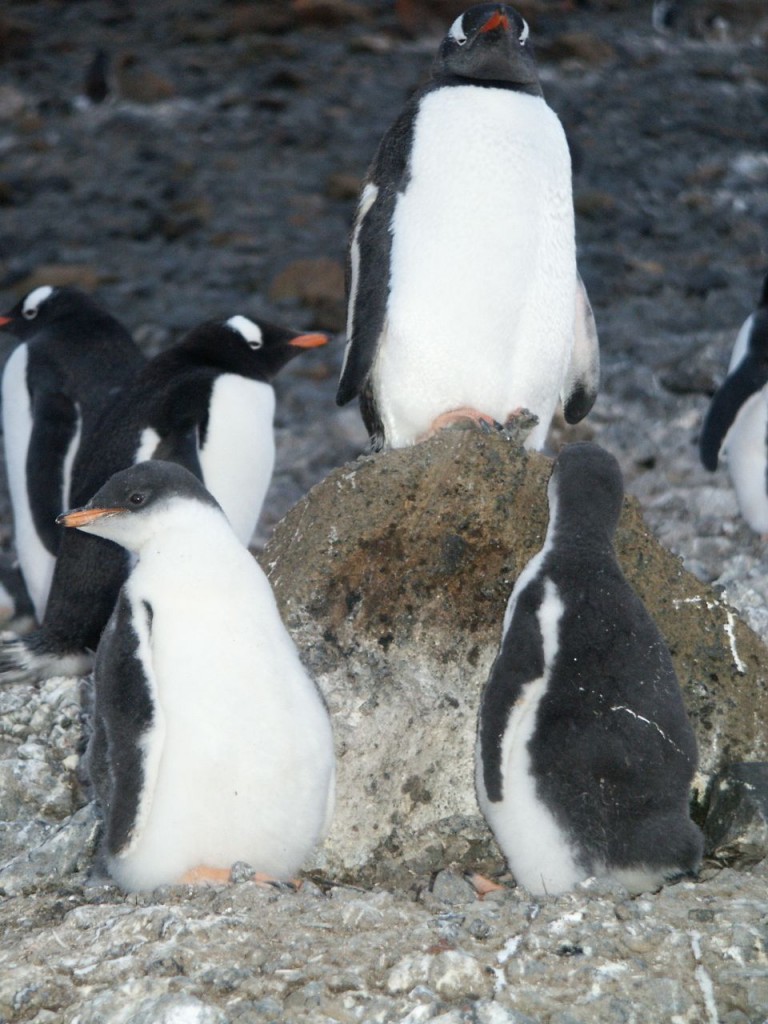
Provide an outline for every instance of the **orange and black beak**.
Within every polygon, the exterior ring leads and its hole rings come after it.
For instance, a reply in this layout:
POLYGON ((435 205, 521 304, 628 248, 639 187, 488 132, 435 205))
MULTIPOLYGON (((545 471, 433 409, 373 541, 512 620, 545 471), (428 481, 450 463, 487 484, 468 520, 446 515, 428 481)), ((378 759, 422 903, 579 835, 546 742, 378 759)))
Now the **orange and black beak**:
POLYGON ((322 346, 328 343, 329 339, 327 335, 320 333, 309 333, 296 336, 289 343, 290 345, 301 349, 308 349, 322 346))
POLYGON ((501 9, 497 9, 479 30, 479 33, 484 33, 492 31, 498 28, 505 30, 509 30, 509 20, 507 14, 501 9))
POLYGON ((60 514, 56 519, 56 524, 76 528, 89 525, 97 520, 110 517, 121 513, 125 510, 121 508, 81 508, 60 514))

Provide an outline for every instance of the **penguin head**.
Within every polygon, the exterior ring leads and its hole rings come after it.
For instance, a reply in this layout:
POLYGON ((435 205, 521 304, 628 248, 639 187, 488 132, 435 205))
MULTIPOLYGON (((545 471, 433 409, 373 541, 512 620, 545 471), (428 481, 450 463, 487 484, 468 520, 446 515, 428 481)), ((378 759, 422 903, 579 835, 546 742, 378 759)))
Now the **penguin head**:
POLYGON ((554 524, 559 539, 610 541, 615 531, 622 509, 624 490, 622 474, 618 462, 608 451, 593 443, 581 442, 567 445, 560 452, 555 462, 548 486, 548 495, 550 511, 550 527, 554 524))
POLYGON ((59 525, 73 527, 115 542, 137 554, 146 542, 154 535, 161 524, 170 523, 180 514, 188 516, 192 507, 220 510, 219 505, 198 479, 185 468, 175 463, 158 460, 149 460, 132 466, 113 475, 97 492, 85 506, 61 514, 56 520, 59 525))
POLYGON ((86 294, 75 288, 44 285, 32 290, 4 315, 0 317, 0 329, 4 329, 21 340, 26 340, 48 327, 62 320, 75 317, 89 317, 96 311, 103 312, 99 306, 86 294))
POLYGON ((434 68, 435 77, 454 76, 462 79, 501 82, 535 95, 542 94, 527 22, 513 7, 502 4, 481 4, 470 8, 455 20, 439 49, 434 68))
POLYGON ((257 322, 241 315, 235 315, 224 321, 209 321, 193 329, 185 338, 182 345, 207 362, 233 373, 263 381, 271 381, 288 362, 305 350, 326 345, 329 339, 327 335, 320 333, 299 333, 261 320, 257 322))

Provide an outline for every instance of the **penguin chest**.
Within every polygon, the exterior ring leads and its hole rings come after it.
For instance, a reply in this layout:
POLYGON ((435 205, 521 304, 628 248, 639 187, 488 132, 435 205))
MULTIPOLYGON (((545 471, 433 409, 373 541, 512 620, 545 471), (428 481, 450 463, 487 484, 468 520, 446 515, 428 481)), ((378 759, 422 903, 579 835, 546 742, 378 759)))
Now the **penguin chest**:
POLYGON ((761 534, 768 534, 768 384, 762 390, 750 396, 740 410, 726 437, 723 447, 728 459, 728 468, 742 515, 752 529, 761 534))
POLYGON ((273 426, 275 395, 271 385, 232 374, 217 377, 211 392, 205 434, 200 440, 199 457, 205 485, 221 506, 239 539, 246 545, 250 542, 272 477, 275 454, 273 426))
POLYGON ((439 413, 467 404, 503 422, 521 404, 550 422, 572 347, 576 276, 570 160, 561 123, 543 100, 501 89, 460 86, 439 89, 424 97, 415 120, 408 182, 394 209, 387 321, 373 374, 378 407, 391 444, 410 444, 439 413))
MULTIPOLYGON (((524 685, 511 710, 502 736, 501 749, 502 790, 500 800, 490 801, 483 780, 481 750, 477 766, 477 788, 482 809, 518 883, 535 893, 553 893, 569 889, 586 874, 578 865, 572 845, 550 809, 539 796, 530 750, 536 738, 539 709, 551 683, 551 667, 558 648, 557 627, 564 608, 553 583, 547 580, 544 599, 538 613, 544 652, 544 673, 524 685)), ((514 633, 505 638, 505 642, 514 645, 514 633)))

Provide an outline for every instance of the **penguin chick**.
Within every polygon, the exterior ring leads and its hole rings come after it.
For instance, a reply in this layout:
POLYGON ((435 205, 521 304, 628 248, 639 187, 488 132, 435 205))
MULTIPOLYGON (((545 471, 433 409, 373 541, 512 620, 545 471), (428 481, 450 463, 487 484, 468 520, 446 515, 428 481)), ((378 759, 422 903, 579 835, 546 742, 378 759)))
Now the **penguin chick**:
POLYGON ((336 399, 341 406, 357 395, 374 448, 407 446, 461 417, 504 424, 524 407, 540 420, 525 443, 531 448, 542 448, 559 398, 569 424, 584 418, 595 400, 599 374, 598 340, 589 299, 577 271, 570 157, 562 125, 542 94, 527 23, 515 10, 503 4, 480 4, 458 16, 440 47, 430 82, 414 95, 382 140, 363 187, 349 246, 347 346, 336 399))
POLYGON ((122 387, 137 374, 145 360, 126 329, 93 299, 75 288, 43 286, 35 288, 0 319, 0 326, 21 341, 7 360, 2 377, 2 420, 7 474, 14 519, 14 540, 22 575, 39 623, 43 617, 60 540, 54 517, 70 503, 72 468, 83 441, 88 437, 105 407, 113 400, 122 387))
POLYGON ((726 378, 714 396, 705 417, 700 438, 700 455, 703 466, 711 472, 717 469, 721 451, 727 458, 728 468, 742 515, 751 528, 762 535, 768 534, 768 273, 765 274, 756 310, 746 319, 736 338, 726 378))
MULTIPOLYGON (((154 357, 105 413, 76 462, 73 473, 72 504, 82 504, 117 471, 150 458, 177 462, 196 474, 219 502, 242 544, 250 541, 271 480, 275 454, 273 424, 275 396, 271 381, 294 356, 328 342, 325 334, 302 334, 268 323, 234 315, 225 321, 208 321, 191 330, 179 344, 154 357)), ((86 672, 129 566, 124 552, 100 539, 73 531, 64 531, 45 615, 39 630, 22 638, 5 640, 0 647, 0 680, 7 682, 86 672)))
POLYGON ((479 804, 519 884, 534 893, 562 893, 591 875, 616 880, 633 892, 657 888, 668 879, 697 871, 702 852, 702 836, 688 815, 689 789, 697 762, 696 744, 668 650, 657 627, 621 572, 612 546, 622 504, 623 485, 617 461, 597 445, 582 443, 566 446, 557 458, 548 488, 550 518, 544 546, 526 566, 516 582, 506 610, 501 647, 482 696, 476 750, 476 785, 479 804))
POLYGON ((236 861, 244 861, 272 879, 291 879, 327 831, 333 811, 335 766, 331 726, 325 705, 282 622, 267 577, 234 533, 219 505, 190 472, 176 464, 153 459, 113 475, 85 507, 61 515, 58 522, 122 545, 139 559, 124 585, 97 650, 94 678, 93 730, 85 756, 85 770, 103 815, 102 858, 111 877, 126 890, 149 890, 159 885, 219 878, 236 861))

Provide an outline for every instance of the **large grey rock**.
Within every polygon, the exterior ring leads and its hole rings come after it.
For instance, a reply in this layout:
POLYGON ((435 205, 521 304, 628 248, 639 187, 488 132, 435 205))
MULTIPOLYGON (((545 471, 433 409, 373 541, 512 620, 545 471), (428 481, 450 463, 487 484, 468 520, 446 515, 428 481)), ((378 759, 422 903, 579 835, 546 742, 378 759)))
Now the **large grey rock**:
POLYGON ((733 764, 718 775, 714 782, 704 827, 708 852, 722 862, 741 867, 748 867, 763 860, 768 854, 768 763, 733 764))
MULTIPOLYGON (((547 524, 546 485, 552 462, 480 431, 448 431, 414 448, 363 458, 336 471, 314 489, 282 520, 262 556, 285 620, 330 706, 337 741, 338 791, 336 819, 317 866, 333 872, 381 879, 404 872, 430 872, 451 861, 476 864, 498 856, 475 802, 473 752, 478 700, 498 645, 505 604, 517 575, 543 542, 547 524)), ((691 575, 648 534, 634 501, 627 501, 617 535, 620 563, 667 638, 699 742, 701 766, 694 793, 702 801, 711 776, 731 761, 766 759, 768 708, 765 647, 710 588, 691 575)))

